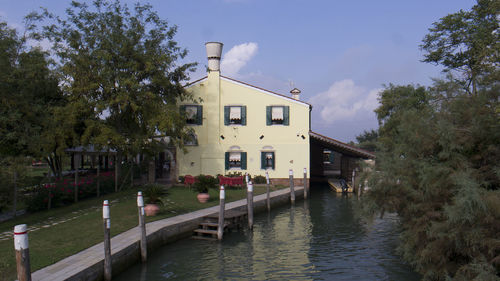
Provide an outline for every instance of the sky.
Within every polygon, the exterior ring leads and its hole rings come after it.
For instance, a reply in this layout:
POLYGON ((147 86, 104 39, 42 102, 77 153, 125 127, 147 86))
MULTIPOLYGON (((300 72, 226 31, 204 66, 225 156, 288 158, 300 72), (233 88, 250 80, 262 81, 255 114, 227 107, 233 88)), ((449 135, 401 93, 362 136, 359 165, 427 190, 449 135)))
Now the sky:
MULTIPOLYGON (((431 85, 433 77, 442 77, 440 66, 421 62, 424 53, 418 48, 433 23, 448 14, 462 10, 469 10, 476 2, 472 0, 320 0, 147 0, 164 20, 179 27, 174 40, 189 52, 184 62, 198 62, 197 71, 191 74, 191 79, 195 80, 205 76, 207 62, 204 42, 215 41, 224 43, 220 74, 272 91, 287 95, 295 87, 302 91, 300 99, 313 105, 311 126, 313 131, 345 142, 352 141, 365 130, 375 129, 378 125, 374 109, 378 107, 378 93, 388 84, 406 85, 410 84, 431 85)), ((23 32, 23 17, 30 12, 43 7, 58 15, 63 16, 70 0, 0 0, 0 20, 23 32)), ((120 1, 131 7, 138 1, 120 1)))

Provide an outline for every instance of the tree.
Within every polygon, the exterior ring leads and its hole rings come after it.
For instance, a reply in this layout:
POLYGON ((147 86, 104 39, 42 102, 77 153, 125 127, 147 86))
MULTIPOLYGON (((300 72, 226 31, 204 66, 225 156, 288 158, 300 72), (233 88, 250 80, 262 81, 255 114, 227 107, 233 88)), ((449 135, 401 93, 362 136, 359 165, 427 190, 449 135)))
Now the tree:
POLYGON ((397 86, 390 84, 381 94, 379 107, 376 111, 380 126, 379 131, 376 170, 368 175, 371 189, 367 194, 365 207, 372 212, 396 211, 401 219, 402 232, 399 250, 403 257, 421 273, 426 280, 497 280, 500 275, 500 204, 500 165, 500 121, 498 111, 500 104, 500 89, 498 74, 499 27, 496 15, 499 10, 499 1, 480 0, 470 11, 464 11, 446 16, 433 26, 425 38, 422 47, 427 52, 425 61, 442 64, 448 73, 445 79, 435 79, 433 86, 428 88, 417 86, 397 86), (452 72, 458 71, 466 75, 457 79, 452 72))
POLYGON ((356 137, 357 142, 357 146, 363 149, 373 152, 377 150, 376 144, 378 137, 378 130, 373 129, 369 131, 364 131, 361 135, 357 136, 356 137))
POLYGON ((456 13, 447 15, 432 25, 434 26, 428 30, 431 32, 424 37, 423 44, 419 47, 426 52, 424 62, 440 64, 445 67, 444 71, 459 71, 464 75, 464 79, 460 80, 468 91, 476 95, 477 91, 478 83, 482 84, 492 80, 499 81, 499 73, 498 69, 500 58, 500 31, 498 18, 498 14, 500 10, 500 2, 495 0, 478 0, 476 5, 469 11, 460 11, 456 13))
POLYGON ((31 14, 28 18, 42 22, 48 20, 56 23, 43 25, 40 30, 36 24, 30 27, 31 37, 37 39, 45 38, 52 41, 54 53, 58 59, 58 70, 63 78, 61 85, 68 103, 64 111, 67 112, 66 119, 72 121, 75 138, 73 145, 83 145, 92 144, 100 148, 116 149, 121 152, 130 153, 147 150, 156 151, 161 142, 158 136, 170 136, 172 141, 177 141, 187 132, 184 128, 185 122, 176 105, 177 101, 190 98, 181 85, 188 77, 186 72, 194 70, 194 63, 177 65, 177 60, 184 58, 187 53, 186 49, 181 49, 173 39, 176 32, 176 26, 170 26, 153 11, 150 5, 136 4, 132 11, 125 5, 121 5, 119 1, 110 2, 102 0, 93 1, 93 7, 88 7, 87 4, 74 1, 66 11, 66 19, 52 15, 46 10, 41 14, 31 14))
POLYGON ((19 37, 16 30, 9 28, 5 22, 0 22, 0 100, 2 105, 0 109, 0 164, 4 178, 1 197, 13 198, 13 200, 0 199, 4 203, 8 201, 13 203, 13 209, 16 210, 17 196, 17 183, 21 180, 25 163, 24 157, 29 156, 40 157, 43 153, 40 147, 41 136, 46 133, 48 123, 50 123, 53 117, 51 113, 54 107, 62 103, 63 98, 58 86, 58 81, 50 67, 50 61, 47 57, 47 54, 38 48, 27 48, 25 36, 19 37))

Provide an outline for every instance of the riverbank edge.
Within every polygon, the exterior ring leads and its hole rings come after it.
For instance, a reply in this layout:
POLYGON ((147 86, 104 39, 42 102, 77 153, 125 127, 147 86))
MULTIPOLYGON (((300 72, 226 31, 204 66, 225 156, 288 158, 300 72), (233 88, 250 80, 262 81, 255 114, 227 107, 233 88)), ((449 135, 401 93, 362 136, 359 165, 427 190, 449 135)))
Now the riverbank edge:
MULTIPOLYGON (((104 264, 104 253, 103 244, 102 242, 51 265, 32 273, 32 280, 48 281, 57 280, 103 280, 104 264)), ((147 234, 148 254, 166 244, 171 243, 183 238, 189 237, 202 221, 204 217, 218 213, 219 205, 211 207, 185 214, 148 223, 146 226, 147 234)), ((111 239, 112 267, 112 274, 115 276, 137 262, 140 262, 140 248, 139 244, 140 234, 138 226, 133 228, 116 236, 111 239)), ((290 189, 284 188, 270 193, 270 198, 271 206, 274 207, 290 203, 290 189)), ((266 210, 266 194, 262 194, 254 197, 254 213, 262 212, 266 210)), ((242 199, 234 202, 227 203, 224 210, 236 210, 246 212, 246 199, 242 199)), ((296 186, 295 191, 296 199, 303 199, 303 186, 296 186)))

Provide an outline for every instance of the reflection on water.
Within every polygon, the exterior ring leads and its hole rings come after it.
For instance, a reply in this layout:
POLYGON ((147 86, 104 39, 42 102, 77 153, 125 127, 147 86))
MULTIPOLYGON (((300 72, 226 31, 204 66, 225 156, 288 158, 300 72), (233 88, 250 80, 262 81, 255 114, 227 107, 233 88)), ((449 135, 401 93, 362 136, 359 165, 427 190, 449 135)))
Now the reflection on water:
POLYGON ((356 197, 338 196, 327 188, 318 186, 312 188, 310 201, 298 201, 292 206, 284 206, 256 215, 253 233, 248 230, 226 234, 222 243, 200 240, 185 239, 163 247, 150 255, 147 265, 137 265, 118 276, 116 280, 196 280, 237 279, 270 280, 419 280, 420 278, 393 253, 397 242, 397 234, 396 230, 397 218, 392 216, 376 220, 369 226, 360 221, 355 214, 359 206, 356 197))

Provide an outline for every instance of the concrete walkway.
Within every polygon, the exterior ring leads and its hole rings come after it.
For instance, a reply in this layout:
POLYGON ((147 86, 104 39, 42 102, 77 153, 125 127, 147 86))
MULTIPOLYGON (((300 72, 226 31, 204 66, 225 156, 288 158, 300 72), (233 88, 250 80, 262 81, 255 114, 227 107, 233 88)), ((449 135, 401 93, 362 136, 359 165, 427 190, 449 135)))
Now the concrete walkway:
MULTIPOLYGON (((61 280, 89 280, 102 279, 103 265, 104 256, 103 243, 98 244, 44 268, 32 273, 32 280, 44 280, 48 281, 61 280)), ((178 239, 179 235, 188 233, 195 229, 199 222, 206 216, 218 213, 219 206, 212 207, 181 215, 152 222, 146 225, 148 240, 148 251, 150 251, 150 240, 156 240, 152 244, 165 243, 172 239, 178 239)), ((135 227, 112 238, 111 241, 111 249, 113 264, 113 274, 119 274, 115 270, 115 263, 119 260, 129 259, 126 261, 121 261, 122 264, 130 264, 136 262, 130 259, 138 258, 134 252, 140 238, 139 228, 135 227)), ((286 201, 289 196, 290 190, 287 188, 271 192, 271 202, 278 202, 281 198, 281 203, 286 201)), ((226 210, 246 208, 246 199, 236 201, 226 204, 225 208, 226 210)), ((262 194, 254 197, 254 205, 265 206, 266 194, 262 194)), ((303 192, 303 187, 297 185, 295 192, 298 198, 303 192)))

